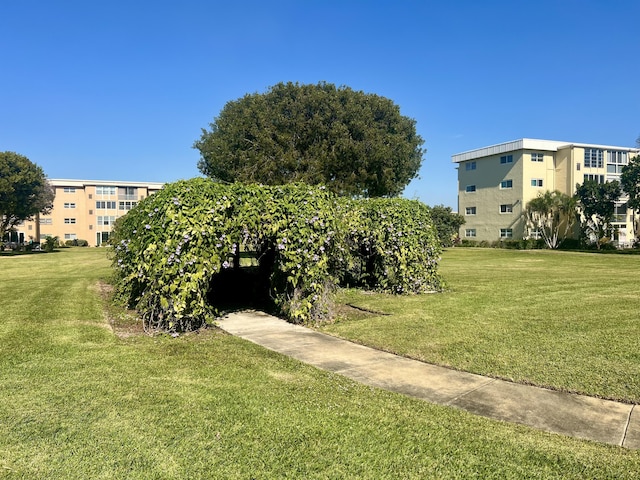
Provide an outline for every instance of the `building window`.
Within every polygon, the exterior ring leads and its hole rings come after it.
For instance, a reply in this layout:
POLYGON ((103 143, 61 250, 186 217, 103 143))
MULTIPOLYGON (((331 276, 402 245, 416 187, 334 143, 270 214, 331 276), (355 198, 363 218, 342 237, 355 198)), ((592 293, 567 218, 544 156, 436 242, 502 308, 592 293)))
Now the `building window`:
POLYGON ((532 179, 531 182, 531 186, 534 187, 543 187, 543 179, 532 179))
POLYGON ((534 162, 543 162, 544 160, 544 154, 542 153, 532 153, 531 156, 531 160, 534 162))
POLYGON ((503 164, 513 163, 513 155, 506 155, 500 157, 500 163, 503 164))
POLYGON ((621 151, 607 151, 607 163, 614 164, 623 164, 623 165, 628 163, 628 159, 627 152, 621 151))
POLYGON ((579 171, 581 170, 581 165, 578 161, 578 163, 576 163, 576 170, 579 171))
POLYGON ((476 185, 467 185, 465 191, 470 193, 471 192, 475 192, 476 190, 476 185))
POLYGON ((476 207, 474 206, 472 207, 466 207, 465 212, 466 215, 476 215, 476 207))
POLYGON ((42 216, 39 220, 40 225, 52 225, 52 218, 42 218, 42 216))
POLYGON ((116 202, 114 201, 96 201, 96 209, 115 209, 116 207, 116 202))
POLYGON ((64 208, 68 209, 72 209, 76 208, 76 204, 74 203, 73 203, 68 202, 64 203, 64 208))
POLYGON ((116 187, 114 186, 96 186, 96 194, 99 195, 115 195, 116 193, 116 187))
POLYGON ((115 222, 115 216, 98 216, 97 219, 97 225, 102 226, 106 226, 113 225, 115 222))
POLYGON ((513 205, 511 204, 501 204, 500 207, 500 213, 512 213, 513 211, 513 205))
POLYGON ((465 229, 465 237, 476 237, 476 229, 465 229))
POLYGON ((31 224, 28 225, 28 230, 32 230, 33 229, 33 225, 31 224))
POLYGON ((93 230, 93 226, 91 223, 89 226, 89 230, 93 230))
POLYGON ((64 221, 65 224, 76 224, 76 218, 65 218, 64 221))
POLYGON ((63 190, 64 193, 76 193, 76 191, 75 187, 64 187, 63 190))
POLYGON ((511 228, 502 228, 504 229, 500 229, 500 238, 512 238, 513 236, 513 232, 511 228))
POLYGON ((584 181, 595 181, 596 183, 603 184, 605 183, 605 176, 603 175, 589 174, 584 174, 584 181))
POLYGON ((500 188, 503 189, 508 189, 513 188, 513 183, 511 179, 507 179, 509 180, 503 180, 500 184, 500 188))
POLYGON ((475 161, 471 161, 473 162, 466 162, 465 164, 465 168, 467 171, 472 170, 476 170, 476 166, 477 166, 475 161))
POLYGON ((64 235, 64 239, 67 240, 72 240, 77 239, 77 235, 74 233, 65 233, 64 235))
POLYGON ((136 206, 137 202, 133 201, 120 201, 119 204, 119 210, 129 210, 136 206))
POLYGON ((590 148, 585 148, 584 155, 584 164, 585 168, 603 168, 603 150, 590 148))
POLYGON ((529 238, 538 240, 539 239, 543 238, 542 237, 541 231, 538 229, 534 229, 529 231, 529 238))

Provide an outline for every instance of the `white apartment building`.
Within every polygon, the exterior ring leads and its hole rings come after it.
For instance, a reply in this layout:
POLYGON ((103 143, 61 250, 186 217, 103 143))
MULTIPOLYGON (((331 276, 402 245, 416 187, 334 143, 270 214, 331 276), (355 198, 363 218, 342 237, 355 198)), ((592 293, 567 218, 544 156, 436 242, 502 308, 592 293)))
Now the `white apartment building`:
MULTIPOLYGON (((546 190, 552 191, 556 190, 569 195, 575 194, 577 185, 589 179, 602 183, 620 179, 621 170, 632 158, 640 154, 640 149, 636 148, 522 138, 518 140, 489 146, 453 155, 451 160, 458 165, 458 212, 464 216, 466 223, 461 228, 460 235, 462 239, 493 241, 503 239, 535 238, 538 233, 527 230, 522 214, 528 202, 546 190)), ((616 208, 615 224, 619 244, 628 245, 635 236, 634 226, 635 212, 625 206, 628 197, 622 197, 616 208)))

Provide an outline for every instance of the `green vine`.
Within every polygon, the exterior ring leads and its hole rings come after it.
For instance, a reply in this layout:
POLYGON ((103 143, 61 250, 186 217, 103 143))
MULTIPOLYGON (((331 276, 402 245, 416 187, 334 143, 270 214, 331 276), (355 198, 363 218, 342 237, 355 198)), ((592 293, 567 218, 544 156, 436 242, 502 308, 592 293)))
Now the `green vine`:
POLYGON ((146 328, 152 330, 185 331, 196 329, 212 321, 218 313, 208 299, 212 279, 226 269, 239 267, 240 252, 253 252, 270 270, 270 295, 281 314, 294 323, 316 322, 330 317, 332 291, 338 282, 398 293, 418 293, 441 288, 437 267, 440 252, 427 207, 418 202, 398 199, 356 200, 338 200, 324 188, 298 184, 282 186, 270 186, 216 183, 208 179, 198 178, 167 185, 159 192, 145 199, 117 222, 111 241, 118 297, 140 312, 146 328))

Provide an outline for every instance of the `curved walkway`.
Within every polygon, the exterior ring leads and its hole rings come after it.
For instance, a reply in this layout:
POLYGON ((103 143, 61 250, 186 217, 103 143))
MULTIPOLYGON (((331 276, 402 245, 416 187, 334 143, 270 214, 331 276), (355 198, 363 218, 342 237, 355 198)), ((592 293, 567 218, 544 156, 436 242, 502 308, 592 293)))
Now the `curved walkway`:
POLYGON ((261 312, 246 311, 231 314, 217 322, 222 329, 233 335, 246 339, 271 350, 276 351, 317 367, 343 375, 361 383, 405 394, 438 404, 450 406, 494 419, 522 424, 546 431, 636 449, 640 449, 640 406, 627 404, 518 384, 436 366, 373 349, 293 324, 261 312))

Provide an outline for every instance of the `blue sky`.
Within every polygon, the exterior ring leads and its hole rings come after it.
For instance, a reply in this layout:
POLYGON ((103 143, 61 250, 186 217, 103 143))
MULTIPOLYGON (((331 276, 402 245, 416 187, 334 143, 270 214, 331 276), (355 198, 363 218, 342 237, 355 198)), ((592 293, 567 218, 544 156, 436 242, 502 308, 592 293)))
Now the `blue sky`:
POLYGON ((42 167, 49 178, 66 178, 168 182, 197 176, 198 152, 191 146, 227 102, 283 82, 315 83, 325 81, 388 97, 399 105, 403 114, 415 119, 427 150, 419 177, 408 185, 403 196, 456 208, 457 175, 451 154, 524 137, 633 147, 639 134, 640 79, 640 3, 636 0, 440 1, 376 0, 270 1, 154 1, 0 0, 0 150, 17 151, 42 167))

